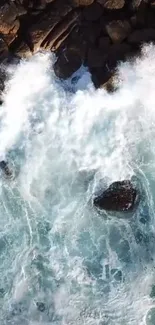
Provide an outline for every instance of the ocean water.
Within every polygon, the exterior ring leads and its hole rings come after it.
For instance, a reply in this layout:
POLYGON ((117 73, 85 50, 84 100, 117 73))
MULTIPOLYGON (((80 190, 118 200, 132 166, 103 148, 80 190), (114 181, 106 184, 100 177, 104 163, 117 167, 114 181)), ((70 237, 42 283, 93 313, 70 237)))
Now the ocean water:
POLYGON ((109 93, 102 89, 96 91, 93 86, 90 73, 83 67, 67 81, 61 81, 55 78, 53 70, 54 57, 48 53, 39 53, 30 59, 8 68, 8 79, 3 97, 4 102, 0 109, 0 159, 7 159, 14 172, 14 179, 8 180, 1 171, 0 180, 0 325, 155 325, 155 49, 152 44, 142 48, 141 56, 133 61, 120 64, 117 73, 117 92, 109 93), (100 213, 93 207, 92 199, 98 189, 107 186, 113 181, 131 178, 135 180, 141 197, 140 204, 132 214, 126 215, 100 213))

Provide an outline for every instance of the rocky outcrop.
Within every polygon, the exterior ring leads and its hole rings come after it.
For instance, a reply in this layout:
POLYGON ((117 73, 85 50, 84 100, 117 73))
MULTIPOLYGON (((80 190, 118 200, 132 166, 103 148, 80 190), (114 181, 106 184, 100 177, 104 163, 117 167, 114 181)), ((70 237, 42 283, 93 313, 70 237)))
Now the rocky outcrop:
POLYGON ((109 87, 117 62, 135 54, 140 48, 142 43, 151 41, 155 42, 155 0, 51 0, 1 0, 0 7, 0 62, 5 61, 9 56, 9 60, 14 55, 20 58, 26 58, 32 55, 39 50, 47 50, 54 51, 58 57, 54 67, 57 76, 64 78, 68 78, 82 63, 88 66, 91 72, 94 83, 96 87, 102 86, 109 87))
POLYGON ((97 208, 102 209, 108 211, 116 211, 123 212, 132 211, 135 206, 137 195, 137 190, 129 180, 126 180, 122 181, 118 181, 111 184, 108 189, 102 192, 101 194, 94 198, 93 203, 97 208))

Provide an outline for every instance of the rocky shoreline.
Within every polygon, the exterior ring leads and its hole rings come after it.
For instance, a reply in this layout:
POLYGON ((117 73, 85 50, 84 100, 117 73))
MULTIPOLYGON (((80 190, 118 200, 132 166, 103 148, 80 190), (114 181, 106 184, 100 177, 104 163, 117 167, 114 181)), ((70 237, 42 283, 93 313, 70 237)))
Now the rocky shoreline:
MULTIPOLYGON (((22 58, 29 57, 41 49, 55 51, 58 57, 54 67, 56 75, 61 78, 67 78, 83 64, 87 65, 91 71, 93 80, 96 87, 105 86, 107 85, 114 72, 117 62, 133 56, 139 52, 142 43, 146 42, 155 41, 155 0, 1 0, 0 7, 0 62, 9 62, 13 57, 22 58)), ((3 79, 1 74, 0 81, 3 79)))

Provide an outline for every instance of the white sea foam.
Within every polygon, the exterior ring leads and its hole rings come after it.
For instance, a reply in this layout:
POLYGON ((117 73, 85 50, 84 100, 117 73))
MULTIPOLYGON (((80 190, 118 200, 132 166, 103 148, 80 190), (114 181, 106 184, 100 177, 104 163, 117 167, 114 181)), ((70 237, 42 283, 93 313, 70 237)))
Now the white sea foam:
POLYGON ((154 89, 155 81, 155 48, 151 45, 143 48, 142 56, 135 61, 121 64, 118 71, 118 88, 116 92, 109 94, 104 90, 94 90, 89 72, 83 67, 75 74, 76 80, 72 78, 64 82, 56 79, 52 68, 54 57, 50 54, 39 53, 32 58, 9 68, 10 79, 7 84, 0 116, 0 156, 9 159, 17 171, 15 180, 10 183, 1 176, 0 185, 0 309, 0 325, 48 325, 52 324, 61 325, 145 325, 148 310, 155 305, 152 297, 150 298, 151 287, 155 282, 155 228, 154 213, 155 191, 155 97, 154 89), (113 217, 107 218, 103 215, 99 215, 92 205, 91 199, 94 192, 100 185, 106 186, 116 180, 126 179, 136 175, 143 189, 143 196, 141 204, 131 220, 113 217), (44 303, 40 309, 36 302, 44 303))

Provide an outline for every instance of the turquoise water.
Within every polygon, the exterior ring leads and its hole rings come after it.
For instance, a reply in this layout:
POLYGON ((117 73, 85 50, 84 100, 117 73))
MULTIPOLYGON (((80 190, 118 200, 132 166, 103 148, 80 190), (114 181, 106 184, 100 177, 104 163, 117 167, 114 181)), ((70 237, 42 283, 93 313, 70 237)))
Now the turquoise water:
POLYGON ((20 65, 10 67, 8 71, 9 77, 4 95, 4 102, 0 112, 0 157, 8 160, 15 173, 14 179, 9 181, 1 173, 0 182, 0 325, 7 325, 115 325, 155 325, 155 221, 154 217, 155 185, 155 98, 154 90, 155 80, 155 53, 153 45, 143 49, 142 57, 133 62, 122 63, 118 70, 118 90, 110 95, 104 90, 94 90, 89 72, 83 67, 69 80, 62 82, 54 77, 52 66, 55 59, 49 54, 38 54, 27 61, 22 61, 20 65), (124 218, 120 215, 101 213, 95 210, 92 204, 92 197, 101 186, 106 187, 113 181, 125 179, 135 177, 141 194, 141 201, 136 211, 124 218))

